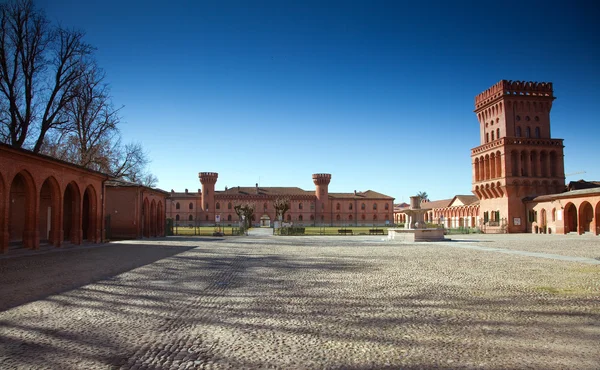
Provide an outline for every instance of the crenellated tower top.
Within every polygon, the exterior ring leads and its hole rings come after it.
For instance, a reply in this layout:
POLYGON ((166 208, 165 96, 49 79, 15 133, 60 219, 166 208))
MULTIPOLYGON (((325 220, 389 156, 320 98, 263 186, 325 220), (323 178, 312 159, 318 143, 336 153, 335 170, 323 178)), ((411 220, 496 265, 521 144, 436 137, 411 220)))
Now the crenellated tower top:
POLYGON ((522 96, 528 96, 545 97, 554 99, 553 92, 553 86, 551 82, 542 82, 502 80, 475 97, 475 106, 477 110, 485 106, 496 99, 505 95, 522 96))
POLYGON ((313 181, 315 185, 327 185, 330 183, 331 179, 331 174, 321 173, 319 174, 314 174, 312 175, 313 181))
POLYGON ((199 174, 200 182, 203 184, 215 184, 217 181, 218 177, 218 173, 212 172, 200 172, 199 174))

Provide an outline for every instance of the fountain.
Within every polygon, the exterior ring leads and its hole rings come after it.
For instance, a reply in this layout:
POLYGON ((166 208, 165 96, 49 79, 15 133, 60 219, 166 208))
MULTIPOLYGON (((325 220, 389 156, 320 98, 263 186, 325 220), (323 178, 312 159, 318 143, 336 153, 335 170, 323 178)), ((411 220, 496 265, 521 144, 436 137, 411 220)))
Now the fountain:
POLYGON ((408 242, 439 241, 445 240, 444 235, 444 230, 441 228, 427 228, 424 218, 425 210, 421 209, 420 204, 421 199, 417 196, 410 196, 410 208, 404 212, 407 214, 407 221, 405 224, 405 228, 392 228, 388 229, 388 240, 396 240, 408 242))

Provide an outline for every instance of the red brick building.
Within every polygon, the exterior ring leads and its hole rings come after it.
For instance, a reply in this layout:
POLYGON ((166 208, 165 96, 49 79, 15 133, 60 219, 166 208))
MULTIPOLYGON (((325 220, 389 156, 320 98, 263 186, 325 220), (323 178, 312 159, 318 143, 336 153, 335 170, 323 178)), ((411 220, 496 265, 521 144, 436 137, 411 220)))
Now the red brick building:
POLYGON ((384 225, 393 222, 393 202, 394 198, 371 190, 348 193, 330 193, 328 187, 331 180, 331 174, 312 174, 315 190, 304 190, 297 187, 261 187, 257 184, 253 187, 233 187, 222 190, 214 190, 219 174, 211 172, 203 172, 198 175, 203 188, 196 192, 186 192, 181 193, 172 191, 167 202, 167 217, 172 218, 179 226, 214 225, 217 219, 226 225, 233 224, 239 220, 234 208, 237 203, 250 202, 255 203, 254 226, 270 226, 277 218, 273 202, 278 198, 284 197, 290 199, 290 210, 286 212, 285 221, 300 225, 334 225, 345 226, 368 225, 384 225))
MULTIPOLYGON (((447 227, 479 227, 482 231, 490 233, 517 233, 521 232, 566 234, 570 232, 600 234, 600 183, 582 181, 565 186, 563 140, 551 137, 550 113, 554 99, 552 83, 503 80, 475 97, 475 111, 480 127, 480 145, 471 150, 472 180, 472 191, 478 200, 457 196, 452 200, 437 201, 431 212, 427 212, 429 222, 443 224, 447 227)), ((397 222, 403 222, 402 209, 397 209, 394 216, 397 222)))
POLYGON ((110 239, 133 239, 145 237, 156 237, 165 235, 165 209, 166 199, 169 193, 162 190, 148 187, 133 183, 117 180, 110 180, 105 183, 106 187, 106 201, 105 210, 108 217, 106 236, 110 239))
POLYGON ((5 254, 11 246, 38 249, 41 243, 48 243, 59 248, 64 242, 80 244, 84 241, 95 243, 102 241, 103 217, 104 181, 108 179, 107 175, 96 172, 49 157, 14 148, 0 143, 0 251, 5 254))

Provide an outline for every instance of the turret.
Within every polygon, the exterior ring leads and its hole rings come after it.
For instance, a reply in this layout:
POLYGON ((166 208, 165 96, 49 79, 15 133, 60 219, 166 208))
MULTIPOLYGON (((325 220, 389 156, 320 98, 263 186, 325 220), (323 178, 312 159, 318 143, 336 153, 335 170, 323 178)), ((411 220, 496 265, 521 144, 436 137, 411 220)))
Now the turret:
MULTIPOLYGON (((214 193, 215 185, 217 181, 218 177, 218 173, 212 172, 199 172, 199 178, 202 185, 202 208, 208 217, 208 221, 214 221, 214 214, 215 204, 214 199, 215 194, 214 193)), ((206 221, 206 219, 202 221, 206 221)))
POLYGON ((317 198, 317 202, 315 210, 317 215, 317 220, 323 221, 326 214, 326 210, 328 210, 328 186, 331 180, 331 174, 320 173, 322 174, 312 174, 313 181, 316 187, 315 194, 317 198))

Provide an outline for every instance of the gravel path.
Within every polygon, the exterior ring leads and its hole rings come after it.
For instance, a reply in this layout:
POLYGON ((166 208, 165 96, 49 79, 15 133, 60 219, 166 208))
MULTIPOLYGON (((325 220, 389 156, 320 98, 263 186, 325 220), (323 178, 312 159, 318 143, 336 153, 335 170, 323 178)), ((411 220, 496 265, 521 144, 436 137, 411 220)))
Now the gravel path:
MULTIPOLYGON (((600 360, 600 266, 542 258, 450 247, 443 244, 402 244, 366 237, 246 237, 221 239, 179 238, 117 243, 97 247, 39 255, 0 259, 0 298, 0 368, 67 369, 306 368, 310 369, 423 368, 474 368, 599 369, 600 360)), ((500 248, 536 251, 590 257, 600 250, 600 238, 585 238, 585 242, 575 241, 573 246, 562 245, 574 239, 558 237, 559 250, 551 251, 546 238, 483 235, 464 242, 500 248)))

